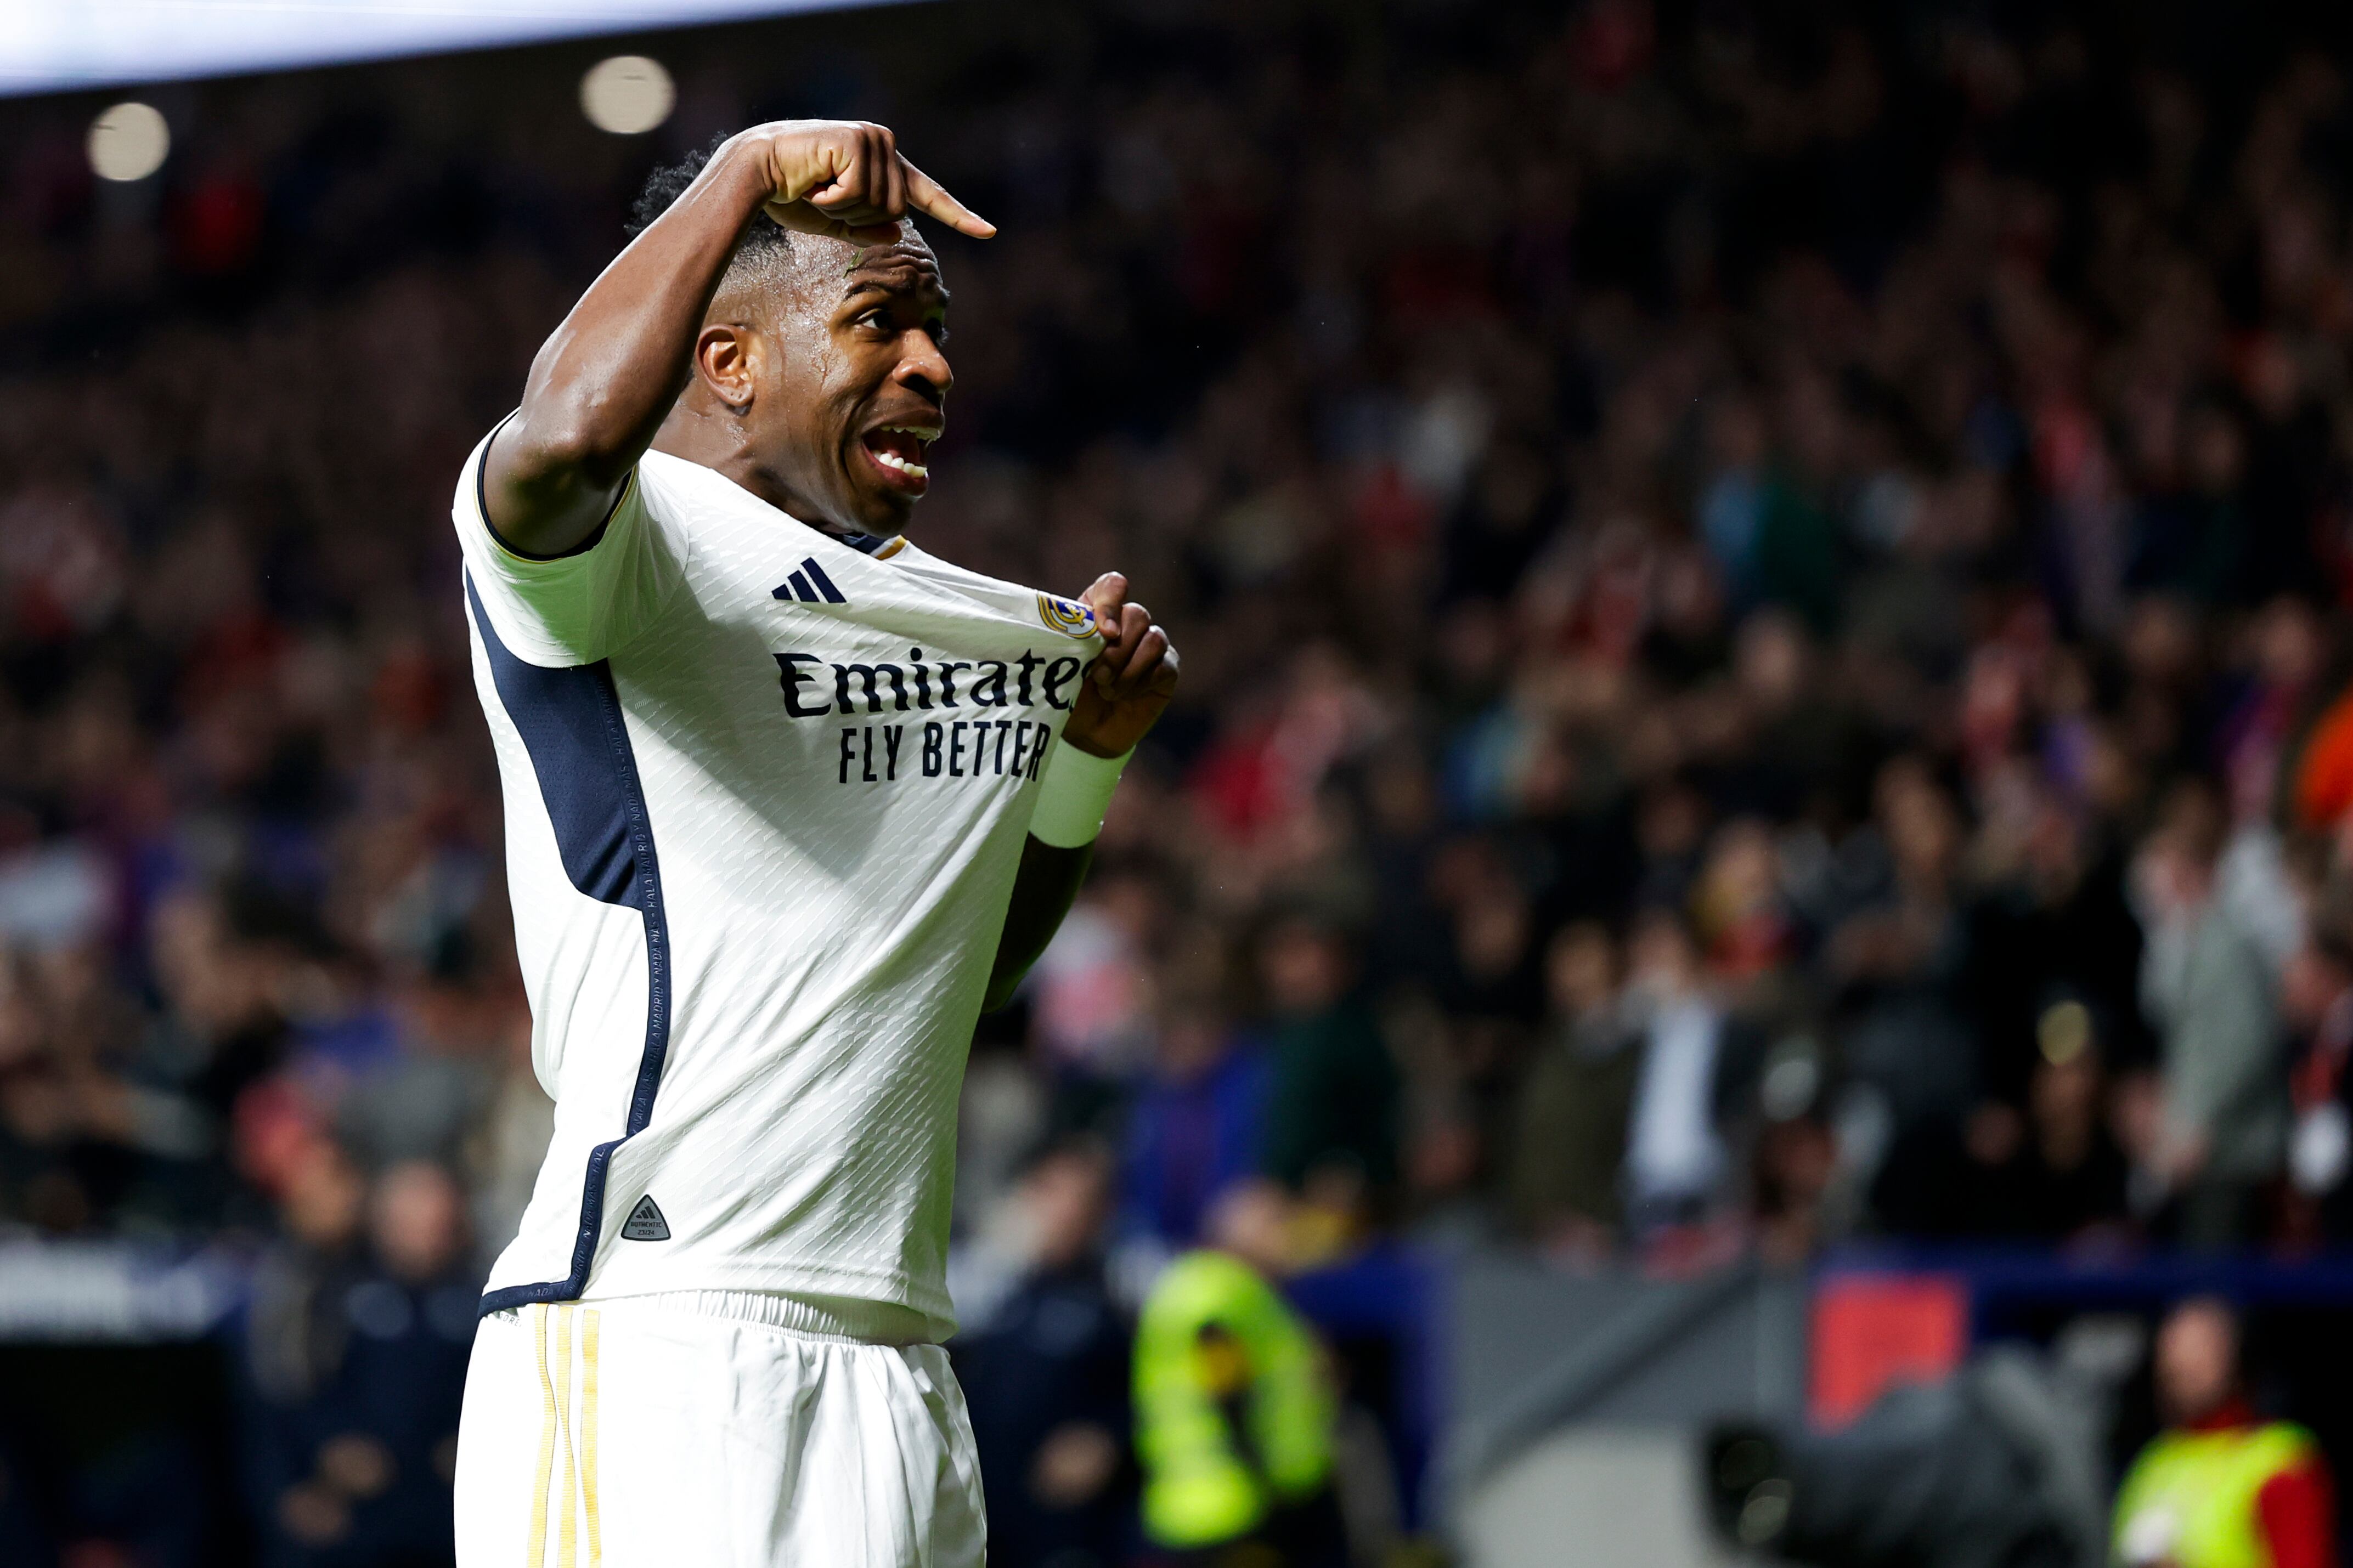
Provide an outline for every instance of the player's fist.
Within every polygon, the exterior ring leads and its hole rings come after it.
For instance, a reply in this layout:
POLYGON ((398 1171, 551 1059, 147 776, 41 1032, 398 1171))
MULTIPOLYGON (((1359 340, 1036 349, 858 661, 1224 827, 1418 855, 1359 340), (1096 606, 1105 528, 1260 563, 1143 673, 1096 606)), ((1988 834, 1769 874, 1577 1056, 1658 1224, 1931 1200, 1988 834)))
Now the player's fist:
POLYGON ((886 127, 860 121, 794 121, 771 122, 744 132, 735 141, 744 156, 753 159, 770 193, 764 207, 782 227, 861 244, 885 244, 897 237, 899 221, 912 209, 930 216, 973 237, 988 237, 996 231, 899 153, 893 133, 886 127))
POLYGON ((1127 581, 1121 574, 1102 575, 1081 597, 1092 613, 1105 647, 1087 668, 1062 738, 1087 753, 1114 758, 1133 749, 1155 723, 1176 689, 1181 662, 1168 637, 1144 606, 1126 601, 1127 581))

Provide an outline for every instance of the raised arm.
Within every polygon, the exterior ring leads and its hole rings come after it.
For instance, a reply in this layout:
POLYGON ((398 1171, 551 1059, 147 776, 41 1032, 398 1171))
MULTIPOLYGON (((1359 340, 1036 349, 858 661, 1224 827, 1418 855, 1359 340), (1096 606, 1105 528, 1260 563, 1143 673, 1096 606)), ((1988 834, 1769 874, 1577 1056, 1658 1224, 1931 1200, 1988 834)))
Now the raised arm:
POLYGON ((708 310, 745 226, 763 210, 785 227, 862 243, 887 242, 908 210, 922 212, 976 237, 995 231, 899 154, 889 129, 861 122, 785 121, 755 127, 729 140, 680 199, 632 241, 590 287, 534 358, 520 409, 495 437, 485 458, 483 485, 488 521, 510 548, 534 556, 558 556, 589 540, 608 514, 629 472, 653 440, 694 370, 708 310))

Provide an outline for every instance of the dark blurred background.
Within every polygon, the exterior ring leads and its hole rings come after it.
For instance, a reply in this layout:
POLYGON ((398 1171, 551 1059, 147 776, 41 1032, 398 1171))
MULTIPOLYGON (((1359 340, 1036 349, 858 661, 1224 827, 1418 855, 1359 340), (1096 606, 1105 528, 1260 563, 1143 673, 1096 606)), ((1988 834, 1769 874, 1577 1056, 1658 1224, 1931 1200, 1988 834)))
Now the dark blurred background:
POLYGON ((957 1338, 1007 1565, 1136 1561, 1124 1323, 1236 1184, 1272 1178, 1293 1299, 1335 1354, 1339 1494, 1358 1563, 1521 1560, 1475 1516, 1512 1458, 1691 1337, 1710 1287, 1754 1318, 1752 1385, 1633 1408, 1628 1430, 1683 1429, 1724 1404, 1831 1426, 1904 1380, 1967 1374, 1995 1340, 2110 1371, 2096 1439, 2103 1489, 2156 1425, 2143 1325, 2183 1295, 2220 1292, 2245 1319, 2251 1399, 2353 1458, 2352 1258, 2353 807, 2353 82, 2345 17, 2250 5, 1026 2, 916 5, 284 75, 0 101, 0 1563, 72 1567, 445 1563, 455 1414, 482 1266, 510 1237, 550 1129, 512 962, 495 769, 470 682, 448 497, 466 451, 514 403, 533 351, 619 243, 624 208, 652 165, 765 117, 874 118, 1003 234, 934 238, 953 288, 956 389, 919 537, 936 554, 1064 593, 1120 568, 1186 651, 1186 687, 1116 800, 1087 893, 1017 1004, 976 1038, 962 1132, 957 1338), (677 98, 658 129, 617 136, 583 118, 582 72, 621 50, 660 61, 677 98), (160 109, 172 142, 158 173, 106 181, 85 154, 92 116, 129 96, 160 109), (1651 1348, 1578 1384, 1555 1364, 1620 1342, 1651 1348))

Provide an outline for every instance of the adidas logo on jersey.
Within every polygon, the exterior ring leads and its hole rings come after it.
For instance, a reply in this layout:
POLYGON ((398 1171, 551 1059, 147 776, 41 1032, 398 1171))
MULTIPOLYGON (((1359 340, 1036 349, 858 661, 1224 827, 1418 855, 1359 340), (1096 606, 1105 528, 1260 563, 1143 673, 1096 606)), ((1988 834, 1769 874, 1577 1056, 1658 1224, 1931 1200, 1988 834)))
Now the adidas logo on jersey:
POLYGON ((639 1199, 620 1229, 623 1239, 644 1241, 659 1241, 670 1239, 670 1233, 664 1216, 651 1194, 648 1194, 639 1199))
POLYGON ((795 600, 808 604, 827 603, 840 605, 848 603, 846 597, 822 569, 814 557, 805 559, 782 584, 772 590, 772 596, 779 600, 795 600))

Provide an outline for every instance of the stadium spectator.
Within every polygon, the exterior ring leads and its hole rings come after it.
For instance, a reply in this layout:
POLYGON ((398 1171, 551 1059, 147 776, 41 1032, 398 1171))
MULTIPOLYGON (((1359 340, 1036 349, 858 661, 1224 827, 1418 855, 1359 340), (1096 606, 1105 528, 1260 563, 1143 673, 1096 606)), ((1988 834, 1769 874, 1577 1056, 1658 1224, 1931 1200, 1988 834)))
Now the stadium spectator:
POLYGON ((1002 1561, 1109 1568, 1121 1561, 1130 1543, 1134 1486, 1130 1450, 1128 1325, 1104 1279, 1101 1250, 1110 1209, 1112 1168, 1105 1151, 1089 1142, 1071 1142, 1049 1149, 1024 1173, 1010 1200, 1023 1215, 1030 1251, 1022 1277, 986 1319, 963 1324, 955 1345, 955 1368, 967 1401, 989 1509, 990 1551, 1002 1561))
POLYGON ((1278 1184, 1246 1183, 1219 1195, 1209 1223, 1207 1247, 1175 1258, 1155 1282, 1141 1313, 1134 1352, 1135 1443, 1144 1475, 1143 1521, 1145 1538, 1180 1562, 1213 1564, 1265 1562, 1278 1568, 1335 1568, 1346 1561, 1344 1531, 1332 1485, 1336 1402, 1322 1347, 1274 1288, 1295 1257, 1290 1236, 1293 1201, 1278 1184))
POLYGON ((1587 921, 1566 928, 1553 939, 1547 957, 1548 1016, 1520 1101, 1510 1194, 1515 1217, 1527 1235, 1550 1251, 1606 1257, 1623 1213, 1620 1184, 1630 1107, 1643 1063, 1641 1031, 1620 1006, 1618 948, 1605 928, 1587 921))
POLYGON ((480 1280, 468 1252, 462 1193, 447 1170, 421 1160, 392 1165, 361 1195, 360 1180, 338 1151, 322 1146, 304 1163, 285 1205, 290 1248, 255 1303, 248 1333, 249 1425, 248 1468, 269 1563, 396 1566, 446 1559, 450 1550, 450 1482, 455 1464, 456 1422, 480 1280))
POLYGON ((2275 1568, 2332 1568, 2337 1560, 2333 1489, 2327 1469, 2308 1432, 2289 1424, 2263 1421, 2250 1405, 2241 1381, 2239 1321, 2228 1305, 2201 1298, 2174 1308, 2160 1329, 2156 1353, 2157 1389, 2168 1428, 2140 1452, 2122 1482, 2115 1509, 2115 1558, 2128 1568, 2223 1568, 2250 1562, 2268 1563, 2275 1568))
POLYGON ((1270 1047, 1262 1170, 1298 1190, 1319 1173, 1336 1173, 1373 1194, 1386 1194, 1399 1175, 1398 1079, 1389 1051, 1362 995, 1348 940, 1334 923, 1314 914, 1298 913, 1280 917, 1259 942, 1259 967, 1269 1007, 1270 1047))
POLYGON ((1209 1202, 1217 1194, 1259 1170, 1268 1065, 1257 1042, 1229 1026, 1211 1002, 1176 1005, 1165 1012, 1157 1028, 1155 1060, 1136 1084, 1125 1137, 1124 1196, 1128 1225, 1174 1250, 1198 1240, 1209 1202))
POLYGON ((2225 833, 2220 805, 2209 786, 2185 783, 2170 795, 2142 856, 2137 879, 2149 936, 2142 979, 2144 1001, 2159 1032, 2168 1097, 2161 1168, 2179 1204, 2179 1235, 2189 1246, 2212 1248, 2239 1244, 2259 1234, 2263 1185, 2278 1172, 2286 1131, 2287 1089, 2276 1008, 2276 980, 2262 949, 2221 895, 2218 881, 2225 833))
POLYGON ((1727 1048, 1725 1016, 1703 985, 1694 945, 1682 919, 1672 911, 1652 910, 1640 918, 1630 944, 1627 1001, 1643 1035, 1641 1071, 1629 1110, 1623 1184, 1634 1224, 1641 1231, 1695 1225, 1709 1218, 1725 1196, 1732 1159, 1720 1124, 1738 1079, 1727 1048))
POLYGON ((2348 1054, 2353 1054, 2353 952, 2348 949, 2340 910, 2317 910, 2305 946, 2292 958, 2282 975, 2282 1010, 2296 1043, 2292 1085, 2295 1117, 2290 1152, 2290 1236, 2303 1247, 2345 1243, 2353 1235, 2353 1079, 2347 1074, 2348 1054))
POLYGON ((1978 1235, 2056 1243, 2093 1242, 2119 1234, 2127 1218, 2127 1167, 2106 1122, 2107 1090, 2093 1016, 2082 1002, 2065 997, 2048 1007, 2035 1027, 2040 1055, 2029 1082, 2024 1116, 1990 1137, 1995 1145, 2008 1144, 2007 1155, 1975 1172, 1976 1211, 1968 1228, 1978 1235))

